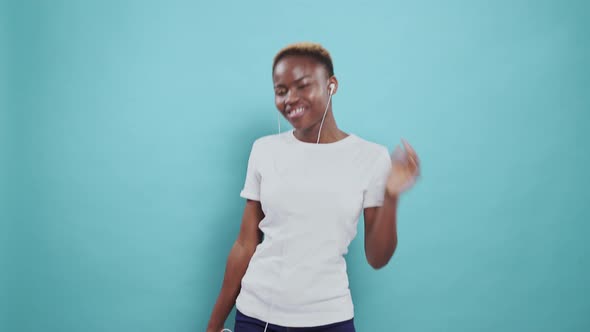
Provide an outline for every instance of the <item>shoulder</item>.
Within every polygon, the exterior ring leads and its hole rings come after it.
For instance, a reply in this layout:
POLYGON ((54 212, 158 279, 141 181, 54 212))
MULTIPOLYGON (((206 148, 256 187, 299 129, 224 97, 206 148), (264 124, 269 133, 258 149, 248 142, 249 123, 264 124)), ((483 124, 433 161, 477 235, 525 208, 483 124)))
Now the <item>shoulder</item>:
POLYGON ((260 137, 255 140, 253 144, 256 145, 262 145, 271 143, 279 139, 282 134, 271 134, 273 135, 268 135, 260 137))
POLYGON ((356 148, 363 151, 374 158, 381 158, 385 157, 389 158, 389 149, 385 146, 381 144, 373 142, 355 135, 351 135, 354 137, 354 141, 356 148))
POLYGON ((276 134, 263 136, 258 138, 253 142, 252 147, 252 151, 265 151, 272 150, 285 143, 286 139, 286 133, 282 133, 280 134, 276 134))

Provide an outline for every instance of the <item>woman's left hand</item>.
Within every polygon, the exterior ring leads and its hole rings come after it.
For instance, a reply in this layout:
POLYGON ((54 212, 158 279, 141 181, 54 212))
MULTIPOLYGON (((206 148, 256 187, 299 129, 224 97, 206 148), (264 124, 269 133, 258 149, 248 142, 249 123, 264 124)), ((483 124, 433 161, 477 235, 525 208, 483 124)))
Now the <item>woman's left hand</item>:
POLYGON ((386 186, 387 193, 392 196, 397 196, 413 187, 413 186, 420 175, 420 161, 415 151, 408 142, 402 139, 403 149, 398 145, 392 155, 392 168, 386 186))

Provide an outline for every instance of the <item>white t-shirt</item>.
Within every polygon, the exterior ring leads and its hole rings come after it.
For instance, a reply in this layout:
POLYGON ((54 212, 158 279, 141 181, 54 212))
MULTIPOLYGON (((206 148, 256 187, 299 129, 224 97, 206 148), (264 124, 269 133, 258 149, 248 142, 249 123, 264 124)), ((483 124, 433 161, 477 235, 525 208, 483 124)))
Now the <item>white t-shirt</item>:
POLYGON ((260 201, 265 216, 258 226, 264 234, 264 241, 258 245, 242 280, 240 293, 236 301, 236 306, 242 313, 272 324, 291 327, 303 327, 324 325, 351 319, 354 315, 344 256, 356 233, 358 221, 363 208, 381 206, 383 202, 385 183, 391 167, 390 157, 387 148, 352 135, 334 143, 316 144, 299 141, 291 130, 281 134, 263 137, 255 141, 249 159, 245 185, 240 195, 247 199, 260 201))

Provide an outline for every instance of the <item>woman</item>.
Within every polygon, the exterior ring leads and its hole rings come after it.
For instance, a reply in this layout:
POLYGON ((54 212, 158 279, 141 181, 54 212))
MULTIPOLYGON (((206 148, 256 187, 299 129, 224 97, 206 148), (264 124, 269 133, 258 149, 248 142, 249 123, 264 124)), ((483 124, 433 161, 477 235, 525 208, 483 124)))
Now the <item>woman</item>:
POLYGON ((330 54, 320 44, 298 43, 287 46, 276 55, 273 64, 273 78, 276 108, 293 125, 293 130, 259 139, 253 144, 242 196, 247 200, 238 237, 229 254, 222 288, 210 318, 207 332, 221 332, 224 322, 235 303, 237 308, 235 332, 287 331, 289 327, 301 331, 354 332, 353 309, 344 257, 355 234, 360 213, 364 213, 366 258, 373 268, 378 269, 386 265, 394 253, 397 244, 396 212, 399 195, 411 187, 419 175, 419 160, 414 150, 404 141, 404 150, 398 147, 391 159, 386 148, 342 131, 338 128, 332 111, 331 98, 338 90, 338 82, 334 74, 330 54))

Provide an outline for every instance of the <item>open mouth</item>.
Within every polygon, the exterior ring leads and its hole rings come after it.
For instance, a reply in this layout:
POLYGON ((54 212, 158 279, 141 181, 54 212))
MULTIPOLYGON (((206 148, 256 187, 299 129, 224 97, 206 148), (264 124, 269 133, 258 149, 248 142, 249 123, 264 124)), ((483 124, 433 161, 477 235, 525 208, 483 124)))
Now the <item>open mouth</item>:
POLYGON ((305 112, 307 110, 303 107, 299 107, 286 112, 287 118, 292 119, 301 117, 305 112))

